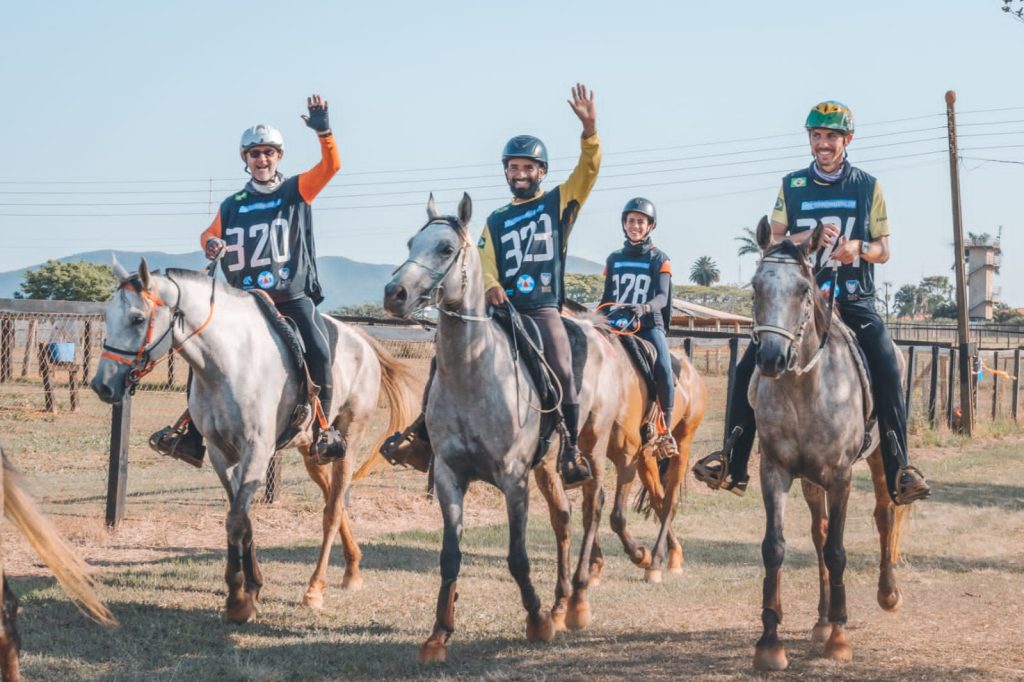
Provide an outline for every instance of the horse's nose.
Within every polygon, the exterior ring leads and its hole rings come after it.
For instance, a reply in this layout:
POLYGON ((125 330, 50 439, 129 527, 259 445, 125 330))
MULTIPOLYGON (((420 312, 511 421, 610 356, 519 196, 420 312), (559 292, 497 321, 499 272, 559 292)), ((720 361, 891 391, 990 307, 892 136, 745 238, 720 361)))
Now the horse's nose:
POLYGON ((114 397, 113 390, 104 383, 100 381, 98 376, 94 376, 93 380, 90 382, 90 386, 102 401, 109 403, 113 402, 114 397))
POLYGON ((384 306, 387 311, 396 315, 400 314, 408 298, 408 293, 404 286, 394 282, 392 282, 385 286, 384 306))
POLYGON ((762 375, 769 377, 775 377, 782 373, 785 369, 787 364, 787 358, 785 354, 775 349, 767 349, 764 343, 758 350, 756 357, 757 365, 762 375))

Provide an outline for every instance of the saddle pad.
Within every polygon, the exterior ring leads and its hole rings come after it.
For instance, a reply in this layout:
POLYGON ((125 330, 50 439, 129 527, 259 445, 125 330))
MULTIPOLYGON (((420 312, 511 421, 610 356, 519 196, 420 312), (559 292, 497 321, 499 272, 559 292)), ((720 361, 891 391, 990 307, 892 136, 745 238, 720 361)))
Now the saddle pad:
POLYGON ((572 357, 572 370, 577 393, 581 392, 584 372, 588 354, 588 348, 585 330, 573 319, 563 316, 562 321, 569 338, 572 357))

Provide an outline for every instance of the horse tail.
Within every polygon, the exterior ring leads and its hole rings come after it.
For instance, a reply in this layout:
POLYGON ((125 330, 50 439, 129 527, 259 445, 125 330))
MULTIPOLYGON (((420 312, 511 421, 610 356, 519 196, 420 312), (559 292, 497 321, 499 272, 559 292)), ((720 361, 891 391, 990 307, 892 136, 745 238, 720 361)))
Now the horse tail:
POLYGON ((894 519, 890 529, 889 536, 887 540, 892 563, 899 561, 900 555, 900 547, 902 536, 903 528, 909 518, 913 504, 908 505, 897 505, 895 508, 894 519))
POLYGON ((3 464, 3 479, 4 511, 46 564, 52 571, 58 582, 84 614, 105 625, 117 625, 117 620, 94 592, 95 584, 89 574, 89 568, 46 517, 41 514, 32 498, 24 489, 21 477, 11 465, 5 453, 1 449, 3 464))
MULTIPOLYGON (((635 513, 643 514, 645 518, 649 518, 653 510, 652 505, 652 498, 646 485, 642 484, 634 499, 633 509, 635 513)), ((658 460, 658 494, 664 497, 666 479, 671 460, 667 458, 658 460)))
POLYGON ((385 466, 386 462, 379 451, 385 439, 393 433, 404 429, 413 421, 416 402, 414 390, 415 382, 412 365, 408 362, 397 358, 389 352, 375 339, 361 329, 354 328, 365 339, 375 354, 381 368, 381 386, 390 411, 388 425, 384 433, 374 445, 368 458, 353 475, 353 480, 359 480, 371 474, 376 470, 385 466))

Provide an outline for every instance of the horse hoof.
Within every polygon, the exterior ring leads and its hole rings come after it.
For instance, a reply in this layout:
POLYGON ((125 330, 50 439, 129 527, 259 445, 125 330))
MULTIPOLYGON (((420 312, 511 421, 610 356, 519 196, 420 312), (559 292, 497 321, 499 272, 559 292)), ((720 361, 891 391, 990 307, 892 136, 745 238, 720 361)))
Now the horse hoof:
POLYGON ((363 587, 363 578, 359 575, 351 575, 353 576, 346 575, 344 578, 341 586, 343 590, 354 591, 360 591, 363 587))
POLYGON ((826 643, 824 650, 824 657, 833 660, 843 662, 848 662, 852 660, 853 656, 852 648, 849 644, 844 633, 840 630, 834 630, 826 643))
POLYGON ((891 612, 899 610, 903 603, 903 598, 901 590, 897 589, 890 592, 879 590, 877 598, 879 604, 882 609, 891 612))
POLYGON ((554 638, 555 632, 553 623, 551 617, 546 614, 538 614, 535 616, 527 616, 527 622, 526 637, 529 642, 549 642, 554 638))
POLYGON ((566 622, 567 615, 564 607, 560 609, 553 609, 551 615, 552 626, 555 633, 566 630, 567 627, 566 622))
POLYGON ((322 592, 309 590, 307 591, 302 600, 304 605, 314 610, 320 610, 323 606, 324 600, 322 592))
POLYGON ((785 670, 788 666, 788 660, 783 645, 769 648, 756 647, 753 662, 754 668, 759 671, 778 671, 785 670))
POLYGON ((446 644, 442 641, 430 639, 423 643, 419 650, 417 659, 421 663, 442 663, 446 662, 446 655, 447 651, 446 644))
POLYGON ((650 584, 660 584, 662 581, 662 569, 651 569, 649 568, 645 570, 645 581, 650 584))
POLYGON ((815 624, 812 629, 811 638, 812 643, 817 644, 824 644, 829 638, 831 634, 832 628, 831 624, 826 622, 815 624))
POLYGON ((592 614, 589 602, 582 601, 577 604, 570 606, 566 621, 567 627, 571 630, 580 630, 589 627, 592 622, 592 614))
POLYGON ((638 560, 630 558, 634 561, 633 562, 637 567, 645 569, 651 564, 652 558, 651 552, 645 547, 642 547, 642 557, 638 560))
POLYGON ((226 619, 237 624, 244 624, 254 621, 256 617, 256 609, 254 604, 250 600, 228 608, 225 614, 226 619))

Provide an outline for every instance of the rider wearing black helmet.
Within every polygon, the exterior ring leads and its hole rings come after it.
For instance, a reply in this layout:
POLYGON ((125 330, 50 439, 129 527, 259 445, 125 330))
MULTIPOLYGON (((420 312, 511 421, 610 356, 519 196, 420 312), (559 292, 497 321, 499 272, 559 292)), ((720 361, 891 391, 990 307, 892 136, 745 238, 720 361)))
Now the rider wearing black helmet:
MULTIPOLYGON (((883 463, 890 495, 896 504, 907 504, 927 497, 931 491, 921 471, 909 464, 905 409, 899 369, 891 337, 874 306, 874 264, 889 261, 889 227, 885 203, 878 180, 848 163, 846 150, 853 138, 854 124, 851 110, 840 102, 828 101, 815 105, 804 122, 814 159, 809 167, 785 176, 772 216, 772 237, 800 243, 809 237, 819 221, 824 225, 825 243, 814 259, 822 294, 828 296, 832 279, 830 262, 836 261, 838 281, 834 294, 838 313, 856 336, 867 360, 880 432, 883 463)), ((754 413, 746 397, 755 362, 756 344, 751 343, 737 367, 734 394, 727 417, 729 435, 722 449, 703 458, 693 467, 694 476, 714 489, 725 488, 742 496, 748 483, 747 464, 754 439, 754 413)))
MULTIPOLYGON (((268 294, 281 314, 295 321, 303 339, 310 376, 320 389, 319 398, 324 415, 329 415, 332 398, 332 355, 326 325, 315 307, 323 298, 317 274, 313 236, 311 203, 340 168, 340 157, 329 124, 326 101, 313 94, 307 101, 309 114, 301 118, 318 134, 322 157, 319 163, 307 172, 286 179, 276 168, 284 152, 284 141, 280 132, 271 126, 260 124, 243 131, 239 151, 251 179, 242 190, 223 201, 211 224, 201 235, 200 241, 206 255, 211 260, 223 257, 220 264, 227 281, 238 288, 263 290, 268 294)), ((175 426, 164 429, 151 436, 150 445, 159 452, 201 467, 204 450, 201 438, 186 412, 175 426)), ((345 457, 345 442, 340 433, 333 426, 318 431, 311 452, 320 462, 345 457)))
POLYGON ((625 242, 623 247, 609 255, 605 268, 605 284, 601 302, 612 306, 603 308, 612 319, 627 311, 630 319, 620 318, 621 322, 640 325, 637 335, 654 345, 657 355, 654 371, 657 388, 657 399, 661 409, 666 429, 654 443, 663 456, 679 455, 678 447, 670 431, 674 404, 674 378, 666 334, 667 327, 671 320, 671 266, 669 256, 653 245, 652 234, 657 225, 657 215, 655 205, 647 198, 637 197, 628 201, 622 210, 621 219, 625 242))
POLYGON ((589 195, 598 175, 601 153, 596 127, 596 111, 593 94, 583 84, 576 84, 569 104, 582 123, 581 154, 574 170, 566 181, 548 193, 539 188, 548 171, 547 149, 539 139, 524 134, 507 141, 502 156, 505 176, 513 196, 512 202, 490 214, 479 243, 486 301, 493 307, 510 302, 519 312, 532 318, 540 329, 546 360, 562 385, 562 411, 570 438, 570 448, 561 465, 561 473, 567 485, 575 485, 590 477, 589 467, 581 457, 577 444, 579 428, 579 402, 572 374, 570 345, 560 315, 564 296, 563 281, 568 239, 581 207, 589 195))

